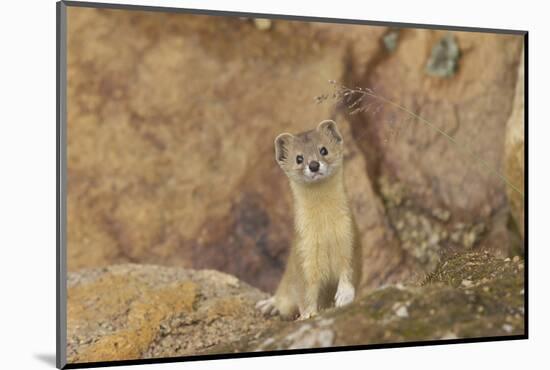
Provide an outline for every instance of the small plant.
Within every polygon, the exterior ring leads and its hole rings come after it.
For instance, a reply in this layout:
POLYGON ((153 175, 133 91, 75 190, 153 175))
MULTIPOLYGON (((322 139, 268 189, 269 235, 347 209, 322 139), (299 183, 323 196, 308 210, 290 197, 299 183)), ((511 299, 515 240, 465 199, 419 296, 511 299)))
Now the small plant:
POLYGON ((335 90, 330 94, 325 94, 315 97, 316 103, 322 103, 332 97, 336 103, 346 108, 348 114, 353 115, 363 112, 367 112, 371 111, 374 115, 385 105, 405 114, 422 123, 442 136, 460 152, 481 165, 486 171, 495 175, 509 187, 523 198, 525 194, 517 187, 511 183, 509 179, 500 172, 492 167, 483 159, 476 155, 470 147, 466 143, 458 142, 455 138, 439 128, 438 126, 407 108, 375 92, 374 89, 360 87, 350 88, 338 83, 334 80, 328 80, 335 90))

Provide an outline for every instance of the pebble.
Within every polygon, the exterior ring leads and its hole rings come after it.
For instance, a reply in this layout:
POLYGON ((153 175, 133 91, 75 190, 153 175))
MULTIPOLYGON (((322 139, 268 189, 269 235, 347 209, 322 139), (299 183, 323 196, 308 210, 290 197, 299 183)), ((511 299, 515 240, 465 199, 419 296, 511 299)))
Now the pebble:
POLYGON ((329 326, 333 324, 334 323, 334 319, 332 318, 324 318, 318 321, 318 326, 321 327, 329 326))
POLYGON ((320 331, 317 336, 318 345, 322 347, 328 347, 332 345, 335 336, 333 331, 325 329, 320 331))
POLYGON ((254 21, 256 28, 262 31, 269 30, 271 27, 272 23, 270 19, 267 19, 255 18, 254 21))
POLYGON ((260 346, 261 349, 265 349, 276 341, 275 340, 274 338, 267 338, 260 346))
POLYGON ((432 212, 435 217, 441 221, 446 222, 450 219, 451 213, 447 210, 437 208, 432 211, 432 212))
POLYGON ((444 334, 441 338, 442 339, 456 339, 459 337, 453 332, 448 332, 444 334))
POLYGON ((406 306, 404 305, 402 305, 398 307, 395 312, 396 315, 401 318, 405 318, 409 316, 408 310, 406 306))
POLYGON ((394 286, 398 289, 401 290, 405 290, 405 288, 403 284, 402 283, 398 283, 394 286))
POLYGON ((463 279, 461 285, 463 285, 465 287, 471 287, 473 284, 471 280, 463 279))
POLYGON ((502 327, 502 329, 508 333, 512 332, 513 328, 512 325, 508 324, 503 324, 502 327))

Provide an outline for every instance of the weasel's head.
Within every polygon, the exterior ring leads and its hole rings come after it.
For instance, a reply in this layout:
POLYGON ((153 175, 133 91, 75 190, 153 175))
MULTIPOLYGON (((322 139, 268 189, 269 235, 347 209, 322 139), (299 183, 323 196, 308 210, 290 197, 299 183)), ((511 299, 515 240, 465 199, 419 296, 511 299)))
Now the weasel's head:
POLYGON ((291 181, 304 184, 314 183, 323 181, 330 177, 342 166, 343 160, 343 138, 338 130, 335 122, 331 120, 325 120, 320 123, 316 129, 295 135, 285 133, 278 135, 275 141, 275 157, 277 162, 291 181))

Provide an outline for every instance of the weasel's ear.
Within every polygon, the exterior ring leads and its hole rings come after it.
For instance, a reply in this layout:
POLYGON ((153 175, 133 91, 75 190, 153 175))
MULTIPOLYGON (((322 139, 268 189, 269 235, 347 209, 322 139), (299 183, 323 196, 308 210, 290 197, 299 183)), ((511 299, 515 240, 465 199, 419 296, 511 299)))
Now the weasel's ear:
POLYGON ((276 137, 274 142, 275 146, 275 157, 277 162, 281 163, 285 162, 288 156, 289 146, 290 143, 293 138, 292 134, 286 133, 282 133, 276 137))
POLYGON ((335 142, 339 144, 343 143, 343 138, 336 125, 336 122, 332 120, 325 120, 321 122, 320 122, 317 128, 318 131, 325 134, 335 142))

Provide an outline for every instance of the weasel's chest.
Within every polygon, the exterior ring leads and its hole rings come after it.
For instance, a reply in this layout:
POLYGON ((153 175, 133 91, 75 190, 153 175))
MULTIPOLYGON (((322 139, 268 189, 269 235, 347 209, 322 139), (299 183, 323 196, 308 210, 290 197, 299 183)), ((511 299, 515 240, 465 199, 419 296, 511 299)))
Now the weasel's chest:
POLYGON ((296 223, 296 229, 301 239, 307 240, 315 244, 337 244, 348 236, 352 230, 351 216, 347 210, 335 209, 317 209, 315 210, 303 211, 297 214, 296 223))
POLYGON ((307 209, 299 210, 296 215, 296 219, 297 245, 306 265, 318 271, 323 275, 338 275, 341 266, 346 264, 351 257, 351 253, 353 244, 353 227, 351 214, 349 209, 334 207, 321 206, 311 209, 307 209))

